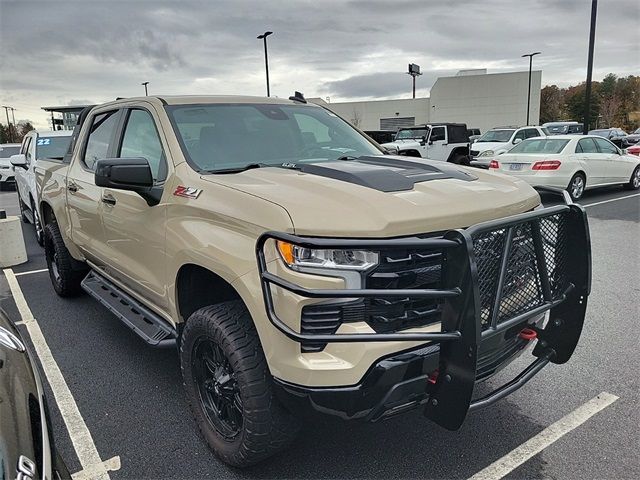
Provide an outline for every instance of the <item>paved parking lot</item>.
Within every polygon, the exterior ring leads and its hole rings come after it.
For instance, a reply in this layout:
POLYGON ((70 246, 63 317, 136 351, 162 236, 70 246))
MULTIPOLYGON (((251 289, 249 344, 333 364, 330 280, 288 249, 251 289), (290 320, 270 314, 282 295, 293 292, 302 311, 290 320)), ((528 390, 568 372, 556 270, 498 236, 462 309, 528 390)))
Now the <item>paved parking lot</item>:
MULTIPOLYGON (((200 439, 190 415, 182 388, 176 351, 150 349, 89 295, 70 300, 57 297, 50 285, 42 249, 37 245, 31 225, 23 225, 30 261, 13 269, 21 292, 42 333, 92 439, 101 460, 109 462, 111 478, 467 478, 480 472, 484 478, 500 478, 502 471, 486 467, 505 456, 507 463, 522 453, 528 460, 508 473, 506 478, 640 478, 638 448, 640 444, 640 390, 638 333, 640 285, 640 195, 614 188, 586 194, 582 202, 589 213, 593 248, 593 287, 583 336, 571 362, 562 366, 549 366, 522 389, 495 406, 471 415, 460 431, 451 433, 425 420, 419 411, 381 424, 347 424, 327 418, 307 424, 295 444, 282 454, 251 469, 239 471, 220 463, 200 439), (567 431, 538 454, 529 439, 555 438, 546 428, 604 392, 610 404, 567 431)), ((49 389, 56 440, 71 472, 82 470, 72 439, 60 413, 70 406, 57 406, 49 389)), ((0 305, 16 320, 21 317, 5 277, 0 274, 0 305)), ((489 382, 494 388, 529 361, 525 355, 489 382)), ((0 208, 17 215, 16 192, 4 192, 0 194, 0 208)), ((27 336, 24 324, 19 329, 27 336)))

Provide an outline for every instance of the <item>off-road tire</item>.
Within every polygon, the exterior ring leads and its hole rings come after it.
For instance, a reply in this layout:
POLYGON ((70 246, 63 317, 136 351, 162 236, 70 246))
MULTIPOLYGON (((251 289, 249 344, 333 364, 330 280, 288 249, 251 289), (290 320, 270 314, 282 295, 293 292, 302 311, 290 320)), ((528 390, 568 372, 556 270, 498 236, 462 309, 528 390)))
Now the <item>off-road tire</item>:
POLYGON ((470 165, 469 159, 468 156, 461 154, 456 154, 451 158, 449 162, 454 164, 461 165, 470 165))
POLYGON ((579 200, 583 195, 586 188, 586 179, 583 173, 576 173, 571 179, 566 189, 573 201, 579 200), (581 179, 582 183, 582 187, 580 190, 576 189, 574 184, 579 180, 577 179, 581 179))
POLYGON ((638 190, 640 187, 640 166, 637 166, 634 170, 632 174, 628 183, 624 185, 624 188, 628 190, 638 190))
POLYGON ((60 297, 70 297, 78 295, 82 291, 81 286, 81 282, 88 272, 88 268, 83 263, 76 260, 72 257, 65 245, 58 227, 57 223, 49 223, 44 229, 44 243, 45 255, 51 281, 55 291, 60 297))
POLYGON ((42 247, 44 247, 44 233, 37 209, 36 208, 33 198, 30 198, 31 209, 33 217, 37 243, 42 247))
POLYGON ((222 461, 234 467, 246 467, 261 461, 279 452, 294 439, 299 429, 299 422, 282 407, 275 397, 272 387, 272 378, 256 331, 249 313, 242 301, 231 301, 198 309, 188 319, 181 336, 180 347, 180 360, 184 385, 192 411, 201 433, 209 446, 222 461), (242 424, 234 438, 226 438, 212 423, 205 412, 197 378, 197 345, 204 341, 211 342, 220 349, 231 368, 242 405, 242 424))
POLYGON ((30 223, 28 218, 26 215, 26 210, 27 210, 26 206, 22 200, 19 189, 16 183, 16 191, 18 196, 18 200, 20 212, 20 217, 23 223, 30 223))

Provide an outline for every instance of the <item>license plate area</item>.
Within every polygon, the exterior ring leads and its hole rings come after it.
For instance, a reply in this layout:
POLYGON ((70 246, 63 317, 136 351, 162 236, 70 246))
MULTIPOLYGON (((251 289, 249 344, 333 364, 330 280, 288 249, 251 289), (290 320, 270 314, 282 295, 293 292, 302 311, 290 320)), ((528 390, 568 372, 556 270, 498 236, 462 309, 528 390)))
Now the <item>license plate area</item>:
POLYGON ((524 165, 525 164, 521 164, 513 163, 509 165, 509 170, 512 171, 519 171, 523 169, 524 165))

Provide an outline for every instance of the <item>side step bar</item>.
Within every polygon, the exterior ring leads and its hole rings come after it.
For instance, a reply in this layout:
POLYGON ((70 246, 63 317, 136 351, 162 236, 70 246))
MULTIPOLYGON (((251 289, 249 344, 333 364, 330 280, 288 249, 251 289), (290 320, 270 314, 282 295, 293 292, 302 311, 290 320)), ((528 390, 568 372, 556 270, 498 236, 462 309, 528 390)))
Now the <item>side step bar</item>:
POLYGON ((177 332, 170 324, 119 288, 111 282, 93 271, 90 271, 80 285, 83 289, 107 308, 146 342, 150 345, 156 347, 176 347, 177 332))

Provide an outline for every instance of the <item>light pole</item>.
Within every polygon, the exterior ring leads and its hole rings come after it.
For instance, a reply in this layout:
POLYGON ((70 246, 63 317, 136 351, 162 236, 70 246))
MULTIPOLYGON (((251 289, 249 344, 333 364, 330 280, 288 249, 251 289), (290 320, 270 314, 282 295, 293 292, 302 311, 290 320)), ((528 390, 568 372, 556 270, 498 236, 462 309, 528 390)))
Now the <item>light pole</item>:
POLYGON ((150 82, 148 81, 144 82, 142 82, 141 85, 143 85, 145 90, 145 96, 148 96, 148 89, 147 87, 150 82))
POLYGON ((585 110, 583 134, 587 135, 590 128, 591 93, 592 79, 593 56, 594 50, 595 36, 597 9, 597 0, 592 0, 591 18, 589 42, 588 61, 587 71, 586 88, 585 110))
POLYGON ((7 127, 9 135, 9 142, 13 143, 13 135, 11 125, 9 118, 8 112, 11 107, 6 106, 2 106, 5 110, 7 121, 7 127))
POLYGON ((266 31, 266 32, 258 36, 257 35, 257 39, 262 39, 264 43, 265 64, 266 76, 267 97, 270 97, 269 74, 268 62, 267 41, 268 36, 274 33, 270 31, 266 31))
POLYGON ((530 100, 531 86, 532 64, 532 60, 533 56, 540 54, 542 52, 532 52, 534 53, 526 54, 522 55, 522 57, 529 57, 529 64, 528 85, 527 106, 527 110, 526 125, 529 126, 530 100))
POLYGON ((407 74, 408 74, 413 77, 412 78, 412 98, 415 99, 415 85, 416 77, 422 75, 421 71, 420 70, 420 66, 415 64, 409 64, 408 66, 408 70, 407 74))

